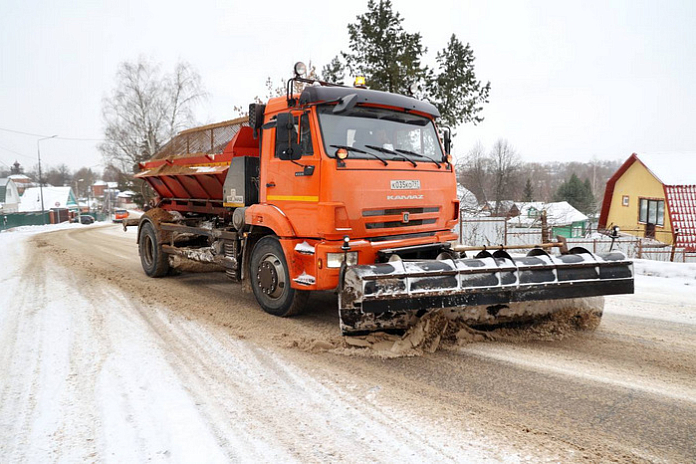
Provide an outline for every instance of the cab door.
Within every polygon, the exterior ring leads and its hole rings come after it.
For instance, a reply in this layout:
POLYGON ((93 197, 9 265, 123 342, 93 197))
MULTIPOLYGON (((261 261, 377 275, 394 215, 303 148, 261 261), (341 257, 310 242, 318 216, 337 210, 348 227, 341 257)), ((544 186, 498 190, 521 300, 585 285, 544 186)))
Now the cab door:
POLYGON ((265 157, 268 161, 264 178, 265 186, 265 199, 262 195, 261 201, 276 206, 288 217, 296 232, 299 236, 310 237, 317 236, 317 209, 319 200, 320 180, 320 151, 314 146, 314 128, 310 111, 291 111, 294 129, 290 130, 290 136, 295 143, 289 146, 294 150, 300 150, 301 156, 295 161, 280 158, 280 152, 289 145, 278 139, 278 127, 269 131, 272 143, 264 144, 269 150, 265 157))

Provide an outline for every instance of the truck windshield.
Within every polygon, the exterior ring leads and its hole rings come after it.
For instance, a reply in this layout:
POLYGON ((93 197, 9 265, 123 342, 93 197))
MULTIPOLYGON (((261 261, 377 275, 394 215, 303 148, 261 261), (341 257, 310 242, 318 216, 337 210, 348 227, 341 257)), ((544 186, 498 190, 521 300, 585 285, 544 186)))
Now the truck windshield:
POLYGON ((379 108, 356 107, 349 111, 339 114, 332 114, 333 106, 326 105, 318 108, 319 119, 325 151, 329 156, 334 157, 338 148, 342 147, 349 150, 349 158, 374 159, 389 161, 428 162, 440 163, 443 159, 442 149, 433 122, 428 118, 409 113, 379 108))

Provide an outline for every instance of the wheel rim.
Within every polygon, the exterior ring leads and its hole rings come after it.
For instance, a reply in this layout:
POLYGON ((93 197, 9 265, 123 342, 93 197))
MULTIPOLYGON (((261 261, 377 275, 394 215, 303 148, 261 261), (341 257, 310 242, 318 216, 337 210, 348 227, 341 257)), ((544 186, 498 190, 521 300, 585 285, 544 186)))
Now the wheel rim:
POLYGON ((276 255, 270 253, 263 256, 259 263, 257 271, 257 284, 261 293, 274 300, 280 298, 285 290, 286 284, 284 267, 281 261, 276 255))
POLYGON ((143 239, 143 257, 147 265, 151 266, 154 261, 154 245, 151 237, 147 233, 143 239))

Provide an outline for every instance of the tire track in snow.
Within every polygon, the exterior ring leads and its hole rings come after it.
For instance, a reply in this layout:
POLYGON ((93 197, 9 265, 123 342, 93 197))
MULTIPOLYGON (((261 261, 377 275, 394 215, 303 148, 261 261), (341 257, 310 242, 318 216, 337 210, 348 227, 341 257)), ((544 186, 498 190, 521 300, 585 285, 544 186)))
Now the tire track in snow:
MULTIPOLYGON (((268 438, 258 444, 258 437, 273 437, 284 445, 282 449, 289 450, 298 460, 309 455, 321 460, 331 459, 348 460, 359 459, 388 461, 396 457, 408 460, 414 456, 428 457, 432 459, 450 459, 454 457, 430 445, 422 437, 396 427, 393 419, 374 409, 374 404, 366 409, 364 399, 349 398, 346 393, 327 388, 296 368, 289 361, 247 342, 231 339, 223 333, 185 321, 178 320, 170 315, 167 328, 158 330, 174 354, 186 353, 179 358, 182 381, 195 397, 199 398, 211 416, 218 416, 224 410, 223 419, 211 419, 212 423, 226 423, 233 419, 239 421, 248 441, 257 442, 255 447, 246 448, 245 453, 253 458, 255 451, 268 446, 268 438), (357 451, 371 444, 375 446, 363 456, 357 451), (210 390, 216 391, 215 402, 211 403, 210 390), (400 443, 399 449, 394 449, 392 442, 400 443)), ((279 459, 283 455, 267 456, 260 457, 279 459)), ((163 321, 153 321, 152 326, 159 326, 163 321)), ((233 436, 239 435, 241 429, 235 428, 233 436)))
MULTIPOLYGON (((76 397, 69 395, 71 372, 69 361, 74 332, 71 328, 79 324, 61 297, 72 289, 56 276, 56 266, 44 260, 48 245, 39 239, 26 245, 37 244, 39 252, 27 254, 13 295, 9 299, 16 318, 16 324, 8 326, 13 335, 8 341, 7 332, 3 332, 2 343, 5 350, 1 359, 7 384, 2 390, 2 406, 0 410, 0 422, 12 423, 3 434, 5 454, 11 461, 86 460, 94 453, 92 443, 79 441, 79 448, 71 448, 68 442, 72 440, 74 426, 64 427, 66 418, 63 414, 63 406, 73 403, 76 397)), ((90 425, 88 421, 81 425, 86 431, 81 435, 89 435, 90 425)))
MULTIPOLYGON (((318 460, 351 460, 356 459, 390 461, 397 457, 414 462, 416 456, 427 457, 433 460, 452 459, 465 448, 473 456, 472 447, 451 432, 438 431, 438 437, 446 436, 447 440, 432 443, 422 431, 429 427, 421 421, 401 415, 402 421, 395 420, 396 411, 380 410, 377 404, 325 382, 319 382, 286 359, 248 342, 233 339, 220 326, 202 321, 187 321, 178 314, 150 305, 139 296, 135 298, 95 282, 90 287, 91 299, 96 301, 111 300, 115 312, 132 322, 141 320, 138 331, 145 331, 140 338, 158 340, 156 345, 178 377, 202 415, 204 421, 213 431, 221 447, 231 460, 303 460, 310 456, 318 460), (409 428, 403 427, 403 423, 412 424, 409 428)), ((126 333, 113 333, 111 344, 130 336, 126 333)))

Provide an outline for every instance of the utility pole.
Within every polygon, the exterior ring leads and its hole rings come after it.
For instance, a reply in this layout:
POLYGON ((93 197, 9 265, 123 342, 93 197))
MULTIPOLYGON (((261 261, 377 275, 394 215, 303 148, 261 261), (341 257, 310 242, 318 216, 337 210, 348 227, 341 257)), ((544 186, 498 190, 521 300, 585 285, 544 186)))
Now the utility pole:
POLYGON ((57 137, 57 133, 56 135, 50 136, 37 139, 37 149, 38 159, 39 179, 40 188, 41 208, 41 212, 44 225, 46 224, 45 217, 45 212, 43 192, 43 183, 41 167, 40 146, 41 141, 57 137))
POLYGON ((75 182, 76 189, 75 194, 76 198, 75 198, 77 205, 78 209, 78 213, 77 217, 78 219, 77 223, 81 224, 81 209, 79 201, 79 182, 84 181, 84 179, 76 179, 75 182))

